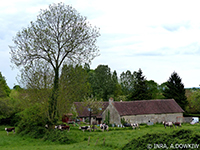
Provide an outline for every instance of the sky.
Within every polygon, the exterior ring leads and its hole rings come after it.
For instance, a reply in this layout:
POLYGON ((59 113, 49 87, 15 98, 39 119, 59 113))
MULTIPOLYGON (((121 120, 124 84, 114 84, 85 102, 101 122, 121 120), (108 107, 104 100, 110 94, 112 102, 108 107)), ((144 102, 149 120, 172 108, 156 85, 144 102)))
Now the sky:
POLYGON ((99 27, 101 36, 97 39, 97 45, 100 51, 100 55, 94 59, 90 65, 91 69, 95 69, 99 65, 108 65, 112 72, 116 69, 118 76, 129 69, 131 72, 138 71, 140 67, 147 80, 153 80, 159 84, 166 82, 174 71, 179 75, 185 88, 199 87, 200 83, 200 11, 199 7, 200 1, 196 0, 139 0, 62 0, 7 0, 1 2, 0 7, 0 71, 5 78, 8 85, 12 89, 14 85, 18 85, 16 78, 20 73, 17 68, 13 68, 13 65, 10 60, 11 57, 9 45, 13 46, 14 44, 12 40, 18 32, 29 26, 31 21, 35 21, 41 9, 47 9, 50 4, 62 2, 75 8, 82 16, 86 16, 88 21, 94 26, 99 27))

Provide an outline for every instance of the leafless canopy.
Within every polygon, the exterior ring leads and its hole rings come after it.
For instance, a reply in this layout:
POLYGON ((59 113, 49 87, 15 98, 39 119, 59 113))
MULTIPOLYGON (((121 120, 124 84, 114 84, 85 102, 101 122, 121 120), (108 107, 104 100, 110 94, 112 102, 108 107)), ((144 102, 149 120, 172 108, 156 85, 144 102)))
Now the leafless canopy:
POLYGON ((89 61, 100 54, 98 54, 99 51, 96 45, 96 39, 100 36, 98 28, 92 26, 86 21, 86 17, 81 16, 77 11, 70 6, 66 5, 62 3, 57 4, 49 5, 49 9, 41 10, 35 22, 31 22, 29 27, 25 28, 18 32, 16 36, 13 39, 15 46, 10 46, 11 52, 11 61, 17 66, 24 66, 29 65, 38 60, 42 60, 50 63, 54 70, 60 68, 60 67, 65 59, 69 59, 73 61, 83 62, 84 61, 89 61))

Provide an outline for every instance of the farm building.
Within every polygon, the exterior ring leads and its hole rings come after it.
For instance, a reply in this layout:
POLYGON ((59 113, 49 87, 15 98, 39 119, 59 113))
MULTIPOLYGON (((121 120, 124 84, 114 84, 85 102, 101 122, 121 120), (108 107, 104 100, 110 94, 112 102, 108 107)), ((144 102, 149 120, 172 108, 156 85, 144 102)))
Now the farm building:
POLYGON ((71 113, 66 113, 68 114, 64 114, 62 118, 62 122, 68 123, 75 120, 72 119, 73 114, 71 113))
MULTIPOLYGON (((73 110, 74 110, 77 115, 77 116, 81 121, 86 122, 84 121, 89 120, 90 112, 90 108, 86 107, 83 102, 74 102, 73 110)), ((91 113, 91 122, 95 122, 94 121, 98 123, 96 124, 101 124, 102 122, 102 112, 106 109, 109 104, 109 102, 102 102, 102 109, 100 106, 98 113, 99 114, 91 113)))
POLYGON ((115 101, 111 98, 109 100, 109 104, 106 109, 102 112, 102 121, 104 121, 106 117, 106 115, 109 115, 111 124, 115 123, 116 125, 121 124, 121 119, 124 118, 126 122, 133 123, 146 123, 149 121, 156 123, 157 122, 168 121, 172 121, 174 122, 178 120, 176 119, 180 119, 178 121, 182 122, 184 110, 178 105, 174 99, 151 100, 130 101, 119 102, 115 101))
MULTIPOLYGON (((98 125, 99 124, 103 122, 108 115, 109 115, 110 121, 111 124, 115 124, 120 125, 121 123, 121 119, 124 118, 126 122, 133 123, 146 123, 149 121, 156 123, 157 122, 167 121, 171 121, 175 122, 178 121, 183 122, 183 114, 184 110, 178 105, 174 99, 169 99, 151 100, 129 101, 125 101, 121 102, 117 101, 114 101, 112 97, 111 99, 110 97, 109 102, 102 102, 103 104, 101 109, 102 110, 97 113, 99 114, 91 114, 91 122, 96 121, 98 125)), ((89 108, 85 107, 83 103, 84 102, 74 102, 74 106, 77 117, 81 119, 84 123, 85 122, 87 118, 89 120, 90 113, 89 108)))

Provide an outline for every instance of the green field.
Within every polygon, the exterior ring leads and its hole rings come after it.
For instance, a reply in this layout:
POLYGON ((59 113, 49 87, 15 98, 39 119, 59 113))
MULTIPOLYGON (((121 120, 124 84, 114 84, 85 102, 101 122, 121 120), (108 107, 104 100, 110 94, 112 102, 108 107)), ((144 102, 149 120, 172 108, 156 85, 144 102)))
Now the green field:
POLYGON ((187 124, 183 124, 182 128, 177 128, 171 129, 169 128, 165 129, 163 125, 159 124, 151 126, 143 125, 140 126, 140 130, 133 130, 130 128, 110 128, 110 131, 100 132, 102 131, 91 132, 85 131, 87 132, 83 132, 79 130, 78 131, 78 127, 74 127, 69 131, 71 132, 63 131, 62 134, 67 134, 70 136, 74 136, 79 139, 77 143, 69 144, 61 144, 48 141, 44 141, 43 139, 34 139, 27 136, 21 136, 17 134, 9 133, 8 137, 7 134, 5 130, 5 126, 0 126, 0 150, 64 150, 68 149, 79 150, 98 150, 107 149, 105 150, 121 149, 134 138, 137 138, 147 134, 160 133, 171 133, 175 131, 175 130, 188 129, 195 131, 195 133, 200 133, 200 126, 199 124, 193 125, 187 124), (89 143, 88 142, 88 138, 89 140, 90 138, 89 143))

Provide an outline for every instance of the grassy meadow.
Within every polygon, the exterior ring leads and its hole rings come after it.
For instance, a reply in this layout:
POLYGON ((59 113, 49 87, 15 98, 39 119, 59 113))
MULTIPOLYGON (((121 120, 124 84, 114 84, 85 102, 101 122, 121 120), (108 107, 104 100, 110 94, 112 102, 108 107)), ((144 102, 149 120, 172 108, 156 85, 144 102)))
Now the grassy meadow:
POLYGON ((122 149, 125 145, 135 138, 138 138, 143 136, 147 134, 164 133, 172 133, 179 130, 184 129, 189 129, 193 131, 195 131, 195 133, 200 133, 200 126, 199 124, 193 125, 187 124, 183 124, 181 128, 176 128, 172 129, 168 128, 166 130, 162 124, 157 124, 152 126, 142 125, 140 126, 140 130, 134 130, 130 128, 119 128, 115 127, 115 128, 110 127, 110 129, 107 133, 107 131, 101 132, 102 131, 89 132, 87 131, 83 132, 76 127, 72 126, 69 132, 67 131, 55 131, 58 132, 62 132, 59 134, 68 134, 68 136, 73 138, 74 142, 70 144, 62 144, 55 142, 46 141, 42 138, 43 139, 37 139, 31 138, 27 135, 28 136, 21 136, 17 134, 13 134, 13 132, 8 135, 7 134, 4 128, 9 126, 0 126, 0 149, 3 150, 67 150, 71 149, 74 150, 100 150, 104 149, 107 150, 111 150, 115 149, 118 150, 122 149))

